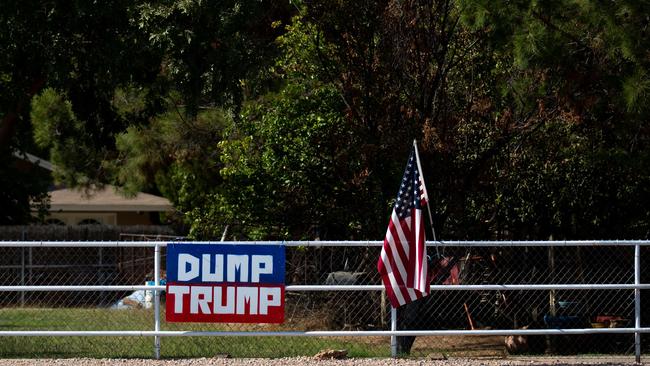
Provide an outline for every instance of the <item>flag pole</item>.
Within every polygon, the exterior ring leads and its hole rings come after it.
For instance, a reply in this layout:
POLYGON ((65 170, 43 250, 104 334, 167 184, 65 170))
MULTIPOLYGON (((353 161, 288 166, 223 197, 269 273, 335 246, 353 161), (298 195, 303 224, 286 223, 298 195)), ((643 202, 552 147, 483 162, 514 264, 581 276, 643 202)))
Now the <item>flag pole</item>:
MULTIPOLYGON (((429 201, 428 193, 423 176, 423 172, 421 166, 420 160, 417 143, 417 139, 413 139, 413 145, 415 150, 417 166, 420 173, 420 177, 422 180, 424 190, 426 194, 427 204, 427 208, 430 220, 431 229, 433 236, 434 243, 438 241, 437 240, 436 235, 433 223, 433 219, 429 201)), ((438 259, 440 256, 437 243, 435 247, 438 259)))

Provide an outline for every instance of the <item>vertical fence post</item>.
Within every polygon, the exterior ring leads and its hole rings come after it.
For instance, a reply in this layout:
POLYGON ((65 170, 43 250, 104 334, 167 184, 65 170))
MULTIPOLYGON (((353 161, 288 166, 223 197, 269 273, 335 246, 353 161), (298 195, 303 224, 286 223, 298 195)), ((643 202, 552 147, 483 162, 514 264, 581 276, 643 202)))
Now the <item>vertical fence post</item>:
MULTIPOLYGON (((20 285, 24 286, 26 285, 25 280, 25 264, 26 266, 25 257, 25 253, 26 249, 25 247, 21 247, 21 281, 20 285)), ((20 295, 20 299, 21 307, 25 307, 25 292, 21 291, 20 295)), ((22 230, 21 236, 21 240, 24 241, 26 240, 26 233, 24 227, 22 230)))
MULTIPOLYGON (((21 248, 21 267, 20 278, 21 276, 20 284, 21 286, 25 286, 25 256, 26 248, 22 247, 21 248)), ((25 307, 25 292, 21 290, 20 295, 20 301, 21 307, 25 307)))
MULTIPOLYGON (((634 262, 635 274, 634 278, 635 280, 635 285, 641 285, 641 263, 640 245, 636 243, 635 248, 634 262)), ((635 288, 634 292, 635 304, 635 329, 638 330, 641 326, 641 296, 639 288, 635 288)), ((640 365, 641 359, 641 333, 637 331, 635 334, 635 349, 636 363, 640 365)))
MULTIPOLYGON (((390 339, 391 351, 391 356, 394 358, 398 357, 397 356, 397 336, 393 335, 392 334, 390 339)), ((396 308, 391 307, 391 331, 396 331, 397 329, 397 313, 396 308)))
MULTIPOLYGON (((27 279, 27 284, 32 286, 33 282, 33 249, 31 246, 28 248, 28 252, 27 279)), ((32 296, 28 294, 27 295, 27 300, 26 300, 29 304, 29 300, 32 296)))
MULTIPOLYGON (((154 248, 154 280, 155 286, 160 286, 160 247, 157 243, 154 248)), ((154 304, 155 328, 154 326, 156 332, 160 331, 160 291, 154 289, 154 304)), ((159 360, 160 357, 160 336, 156 335, 154 338, 154 357, 159 360)))

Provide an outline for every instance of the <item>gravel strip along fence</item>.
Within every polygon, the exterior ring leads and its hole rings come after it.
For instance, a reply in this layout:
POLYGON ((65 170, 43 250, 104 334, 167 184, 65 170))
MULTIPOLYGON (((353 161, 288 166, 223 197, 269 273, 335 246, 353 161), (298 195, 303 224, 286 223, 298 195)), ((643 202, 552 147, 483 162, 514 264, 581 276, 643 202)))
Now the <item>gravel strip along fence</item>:
POLYGON ((636 365, 630 357, 567 357, 557 358, 553 357, 498 359, 475 359, 451 358, 446 360, 440 359, 393 359, 353 358, 341 360, 320 360, 310 357, 295 357, 291 358, 265 359, 255 358, 230 359, 226 358, 206 358, 163 360, 139 359, 93 359, 85 358, 63 359, 0 359, 0 366, 115 366, 145 366, 218 365, 236 366, 253 365, 274 366, 289 365, 347 366, 352 365, 381 365, 404 366, 426 365, 455 366, 530 365, 534 366, 555 365, 636 365))

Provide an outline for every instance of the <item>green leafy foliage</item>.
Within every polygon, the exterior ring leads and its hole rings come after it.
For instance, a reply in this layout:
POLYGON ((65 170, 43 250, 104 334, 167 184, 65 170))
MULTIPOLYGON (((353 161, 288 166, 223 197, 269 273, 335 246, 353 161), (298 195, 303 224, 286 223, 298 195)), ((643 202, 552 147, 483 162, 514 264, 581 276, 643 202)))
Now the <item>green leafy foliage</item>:
POLYGON ((205 214, 211 211, 214 204, 211 195, 221 190, 220 167, 218 144, 222 137, 224 129, 232 124, 232 119, 229 113, 216 108, 202 110, 194 117, 188 116, 178 104, 178 95, 171 95, 169 99, 168 112, 155 116, 146 127, 132 126, 116 137, 116 146, 119 153, 118 159, 105 162, 105 168, 110 172, 115 184, 121 187, 126 195, 134 194, 142 190, 158 191, 171 200, 179 211, 186 213, 185 221, 190 225, 192 235, 197 236, 197 230, 205 236, 213 236, 225 225, 223 218, 208 224, 202 216, 196 221, 196 211, 205 214))
POLYGON ((160 193, 173 200, 193 238, 219 238, 227 226, 235 238, 381 238, 411 140, 418 139, 436 227, 442 238, 585 238, 646 237, 650 231, 647 211, 650 131, 645 125, 649 115, 648 6, 647 2, 574 0, 492 2, 484 0, 266 2, 206 2, 190 0, 171 3, 156 1, 105 4, 101 6, 11 3, 0 17, 11 33, 0 36, 8 57, 0 61, 0 110, 4 114, 0 142, 13 124, 12 147, 33 148, 32 138, 60 169, 56 177, 72 185, 112 182, 128 194, 143 190, 160 193), (29 25, 44 24, 32 35, 29 25))
POLYGON ((83 166, 96 159, 92 159, 96 151, 89 140, 89 135, 85 128, 85 123, 77 119, 73 111, 72 104, 62 95, 49 88, 32 99, 32 107, 30 116, 34 127, 34 140, 41 148, 50 149, 50 158, 57 163, 54 173, 55 181, 73 186, 82 185, 88 183, 84 175, 68 168, 70 166, 83 166))
POLYGON ((259 235, 282 238, 323 236, 330 235, 337 237, 351 235, 354 231, 349 220, 357 214, 358 208, 352 207, 351 202, 358 202, 359 188, 350 184, 351 175, 359 169, 350 153, 353 148, 354 137, 345 129, 340 112, 342 104, 335 89, 327 86, 309 89, 302 85, 291 85, 276 95, 268 96, 266 100, 245 109, 244 121, 233 130, 230 138, 222 143, 224 168, 222 172, 227 193, 226 200, 239 223, 249 227, 259 235))
POLYGON ((346 104, 337 85, 326 80, 328 70, 323 58, 333 53, 332 44, 317 42, 322 35, 316 26, 296 16, 286 27, 286 33, 277 39, 281 53, 271 71, 283 83, 278 91, 249 102, 244 109, 241 122, 231 128, 220 145, 224 167, 221 172, 224 180, 223 202, 243 236, 256 239, 269 238, 289 239, 294 238, 366 238, 380 235, 385 217, 367 212, 384 212, 387 208, 378 191, 377 181, 382 178, 372 176, 363 160, 364 138, 356 133, 345 117, 346 104))
POLYGON ((255 76, 260 67, 272 60, 275 49, 272 42, 280 33, 278 29, 272 26, 274 22, 286 19, 292 9, 287 2, 263 1, 241 2, 232 0, 215 2, 191 0, 177 2, 143 1, 135 6, 135 15, 131 20, 132 24, 146 34, 151 45, 162 52, 164 58, 161 63, 162 71, 174 84, 175 89, 183 94, 187 112, 190 116, 198 113, 199 107, 207 105, 239 108, 246 95, 255 95, 258 91, 255 76))
POLYGON ((455 151, 449 166, 462 168, 476 174, 465 174, 461 180, 464 193, 451 191, 455 205, 450 203, 446 220, 448 232, 456 232, 455 225, 465 224, 475 228, 472 237, 563 238, 614 238, 647 236, 649 231, 646 211, 638 203, 647 200, 647 131, 639 122, 647 117, 645 74, 648 64, 640 55, 647 49, 645 4, 637 2, 611 2, 573 1, 496 3, 470 0, 459 2, 464 10, 462 20, 469 29, 484 35, 488 51, 493 55, 490 78, 479 82, 481 107, 471 106, 475 113, 464 114, 466 126, 454 131, 455 151))
MULTIPOLYGON (((142 35, 128 25, 130 2, 118 1, 107 3, 24 2, 11 0, 3 2, 0 21, 8 30, 0 35, 0 49, 4 50, 0 63, 0 144, 3 148, 1 157, 7 168, 0 171, 0 175, 20 179, 20 185, 3 182, 0 188, 13 204, 2 205, 3 214, 14 216, 11 212, 18 205, 21 212, 30 212, 29 201, 44 196, 51 179, 47 172, 37 169, 26 175, 16 174, 11 164, 19 164, 11 154, 29 152, 56 164, 58 180, 82 185, 105 182, 104 172, 100 169, 102 160, 111 156, 113 145, 113 133, 122 129, 127 121, 118 119, 110 106, 109 99, 116 85, 128 81, 139 83, 151 79, 156 75, 159 65, 143 41, 142 35), (66 102, 56 101, 54 95, 39 95, 33 105, 30 100, 46 87, 61 93, 66 102), (31 106, 36 106, 35 114, 38 133, 36 146, 32 132, 31 106)), ((21 219, 13 223, 27 223, 30 215, 17 214, 21 219)))
MULTIPOLYGON (((290 16, 288 3, 232 2, 209 3, 192 1, 170 4, 161 2, 59 3, 34 3, 18 1, 3 2, 0 20, 9 29, 0 36, 0 45, 4 56, 0 62, 0 145, 12 145, 3 158, 10 159, 13 149, 35 152, 57 165, 57 179, 72 185, 98 185, 114 180, 107 168, 113 168, 119 156, 115 142, 117 136, 128 128, 146 128, 152 117, 162 113, 167 104, 161 99, 174 88, 184 95, 184 112, 193 120, 204 105, 238 107, 244 94, 242 84, 247 77, 255 74, 257 65, 270 61, 266 53, 275 50, 271 41, 277 36, 269 25, 278 19, 290 16), (69 107, 56 107, 69 117, 52 115, 39 128, 39 147, 35 147, 32 141, 29 106, 31 97, 47 86, 65 95, 69 107), (49 136, 47 126, 54 128, 56 121, 67 120, 66 129, 49 136)), ((254 94, 256 86, 249 82, 246 93, 254 94)), ((9 191, 8 195, 20 194, 13 187, 1 188, 9 191)), ((36 104, 53 104, 39 96, 36 104)), ((29 197, 15 197, 21 202, 29 202, 29 197)))

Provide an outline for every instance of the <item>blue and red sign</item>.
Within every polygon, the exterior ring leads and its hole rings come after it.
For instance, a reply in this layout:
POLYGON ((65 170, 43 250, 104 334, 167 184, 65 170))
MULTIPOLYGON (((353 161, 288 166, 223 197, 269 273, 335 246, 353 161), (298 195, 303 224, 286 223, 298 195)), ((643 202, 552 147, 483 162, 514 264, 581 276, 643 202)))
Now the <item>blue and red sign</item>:
POLYGON ((281 245, 230 245, 208 244, 186 244, 180 243, 167 245, 166 320, 170 322, 218 322, 247 323, 280 323, 284 322, 285 270, 285 247, 281 245))

